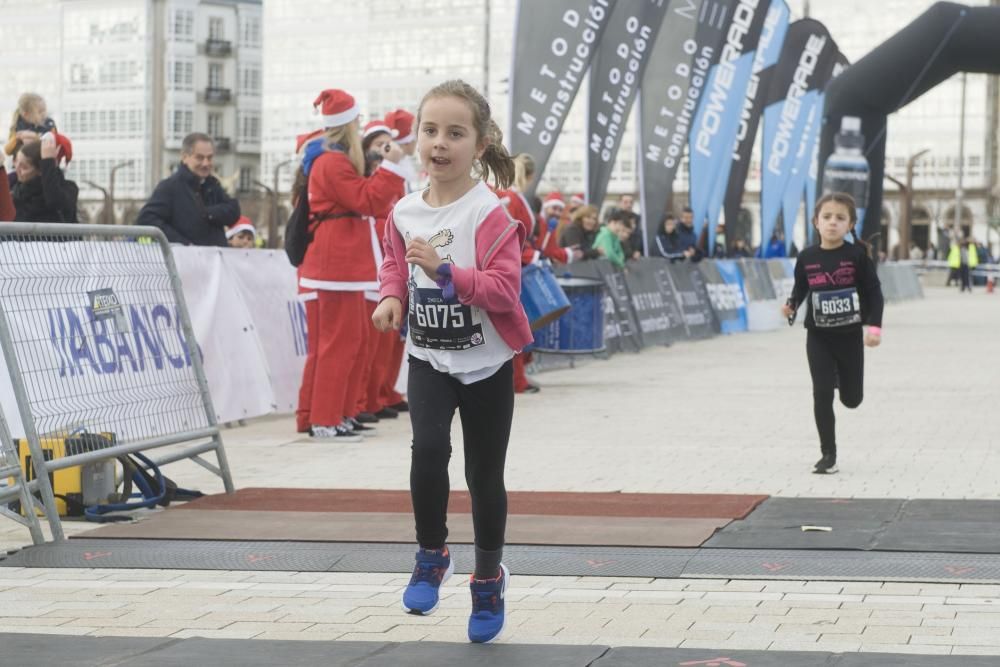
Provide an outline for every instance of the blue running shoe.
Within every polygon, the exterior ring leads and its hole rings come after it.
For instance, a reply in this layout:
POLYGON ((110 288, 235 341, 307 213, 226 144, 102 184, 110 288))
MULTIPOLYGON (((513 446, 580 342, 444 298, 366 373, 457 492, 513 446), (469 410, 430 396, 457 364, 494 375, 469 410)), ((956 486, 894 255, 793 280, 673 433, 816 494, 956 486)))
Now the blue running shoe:
POLYGON ((471 642, 478 643, 490 643, 497 639, 505 627, 505 604, 504 599, 510 576, 508 568, 502 562, 500 566, 501 572, 500 576, 494 579, 482 580, 470 579, 470 587, 472 598, 472 612, 470 616, 468 627, 468 635, 471 642))
POLYGON ((411 579, 403 594, 402 607, 406 612, 419 615, 429 615, 438 607, 440 586, 450 578, 454 571, 454 565, 447 547, 438 550, 418 549, 415 557, 416 563, 411 579))

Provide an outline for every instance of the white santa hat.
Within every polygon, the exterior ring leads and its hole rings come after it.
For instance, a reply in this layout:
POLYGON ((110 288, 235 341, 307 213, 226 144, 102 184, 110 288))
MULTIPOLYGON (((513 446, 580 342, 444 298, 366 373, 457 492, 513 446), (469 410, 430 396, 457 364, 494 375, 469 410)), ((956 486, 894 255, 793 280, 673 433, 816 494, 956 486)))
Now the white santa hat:
POLYGON ((366 124, 363 130, 362 139, 366 139, 370 136, 377 133, 382 132, 389 134, 391 137, 393 134, 393 130, 380 119, 376 119, 366 124))
POLYGON ((322 116, 323 124, 327 128, 345 125, 357 118, 360 112, 354 98, 345 91, 337 89, 328 89, 321 92, 314 102, 313 105, 322 116))
POLYGON ((241 232, 248 231, 256 238, 256 233, 255 228, 251 220, 245 216, 240 216, 236 223, 228 228, 226 231, 226 236, 227 240, 232 238, 241 232))

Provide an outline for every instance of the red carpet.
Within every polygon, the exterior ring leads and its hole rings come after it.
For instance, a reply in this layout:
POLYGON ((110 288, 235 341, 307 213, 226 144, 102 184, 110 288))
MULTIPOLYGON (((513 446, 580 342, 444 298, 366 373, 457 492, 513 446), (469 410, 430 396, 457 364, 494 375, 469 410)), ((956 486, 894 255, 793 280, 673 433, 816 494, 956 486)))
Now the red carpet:
MULTIPOLYGON (((713 494, 642 494, 620 493, 534 492, 508 492, 508 512, 517 515, 664 518, 715 518, 742 519, 768 496, 762 495, 713 494)), ((335 512, 410 513, 412 509, 409 492, 396 490, 370 490, 267 488, 247 488, 230 495, 223 494, 208 496, 177 506, 177 509, 297 512, 335 512)), ((449 503, 449 513, 471 513, 469 494, 463 491, 452 491, 449 503)))

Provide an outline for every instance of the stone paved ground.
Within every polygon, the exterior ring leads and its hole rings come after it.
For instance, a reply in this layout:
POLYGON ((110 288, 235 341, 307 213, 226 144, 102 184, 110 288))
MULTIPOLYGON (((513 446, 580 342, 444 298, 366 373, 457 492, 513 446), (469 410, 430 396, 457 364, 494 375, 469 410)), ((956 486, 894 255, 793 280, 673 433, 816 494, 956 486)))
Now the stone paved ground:
MULTIPOLYGON (((883 347, 867 353, 867 401, 855 412, 838 409, 842 474, 826 478, 808 473, 817 453, 802 329, 739 335, 627 355, 538 376, 543 393, 519 398, 508 470, 509 488, 527 490, 766 493, 781 496, 936 498, 996 498, 1000 467, 1000 439, 997 434, 1000 297, 931 289, 926 300, 894 305, 887 310, 883 347)), ((1000 586, 877 582, 677 580, 520 576, 514 575, 507 642, 577 643, 789 650, 871 651, 1000 655, 1000 586)), ((439 612, 428 619, 401 614, 398 600, 406 575, 30 569, 0 570, 0 630, 67 634, 263 638, 463 641, 469 601, 459 576, 451 581, 439 612)), ((295 437, 289 418, 268 418, 224 433, 237 487, 406 488, 409 427, 404 420, 382 424, 381 435, 362 444, 330 446, 295 437)), ((195 465, 177 464, 168 473, 185 486, 218 491, 219 483, 195 465)), ((0 522, 0 549, 26 544, 26 530, 0 522)), ((65 524, 70 534, 91 528, 87 524, 65 524)), ((462 470, 458 451, 452 470, 462 470)))

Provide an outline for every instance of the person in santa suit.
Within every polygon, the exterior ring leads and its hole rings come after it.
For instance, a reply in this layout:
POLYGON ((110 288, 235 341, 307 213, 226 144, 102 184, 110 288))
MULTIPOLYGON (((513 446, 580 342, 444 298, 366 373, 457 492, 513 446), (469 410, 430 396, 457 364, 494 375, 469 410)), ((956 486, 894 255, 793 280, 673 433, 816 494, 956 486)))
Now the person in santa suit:
POLYGON ((403 109, 397 109, 387 113, 384 119, 384 124, 391 129, 393 139, 403 149, 404 157, 399 163, 406 179, 406 193, 422 189, 421 184, 420 169, 415 154, 416 146, 415 119, 414 115, 403 109))
MULTIPOLYGON (((514 182, 507 190, 496 190, 496 194, 508 215, 522 224, 527 233, 522 250, 521 265, 525 266, 537 260, 532 240, 537 224, 536 218, 523 193, 530 182, 530 175, 526 177, 524 173, 533 174, 534 162, 530 155, 522 153, 514 156, 515 174, 514 182)), ((526 374, 526 365, 532 361, 531 351, 521 351, 514 355, 513 362, 514 393, 537 393, 541 389, 529 381, 526 374)))
MULTIPOLYGON (((416 145, 415 116, 404 109, 397 109, 387 113, 384 118, 385 125, 390 128, 393 139, 402 147, 404 156, 400 163, 405 175, 406 181, 404 195, 421 189, 421 172, 416 157, 416 145)), ((395 389, 399 384, 406 385, 406 378, 408 371, 408 365, 403 363, 405 356, 405 336, 397 336, 390 332, 393 337, 393 347, 384 381, 380 390, 380 403, 395 412, 407 412, 409 408, 406 398, 395 389)))
POLYGON ((584 254, 579 246, 561 247, 558 240, 559 236, 558 230, 564 215, 565 206, 561 194, 556 191, 548 194, 543 201, 542 214, 533 240, 534 252, 533 261, 537 261, 542 257, 561 264, 569 264, 583 258, 584 254))
POLYGON ((365 159, 362 147, 358 107, 353 97, 343 90, 330 89, 322 91, 313 104, 323 117, 324 134, 303 143, 301 164, 311 213, 310 230, 312 237, 300 269, 299 286, 317 292, 317 313, 315 325, 309 327, 309 339, 315 339, 316 348, 309 415, 312 437, 345 442, 359 441, 359 434, 372 434, 374 430, 353 420, 364 369, 363 349, 367 319, 364 292, 378 289, 375 249, 379 244, 369 217, 379 215, 390 209, 401 193, 405 177, 398 165, 403 156, 403 150, 392 141, 387 145, 380 166, 368 177, 364 177, 365 159))
MULTIPOLYGON (((387 382, 399 337, 395 332, 380 333, 372 327, 366 327, 366 355, 364 377, 356 409, 357 413, 356 419, 363 424, 375 423, 384 418, 397 418, 399 413, 383 401, 382 388, 387 382)), ((366 159, 366 176, 371 176, 383 161, 386 147, 392 143, 392 130, 381 118, 370 122, 363 128, 362 145, 366 159)), ((379 244, 376 248, 376 268, 381 265, 384 254, 382 243, 385 234, 386 222, 393 203, 371 219, 379 244)), ((370 320, 378 301, 378 291, 365 291, 367 313, 370 320)), ((394 384, 399 366, 391 379, 394 384)), ((399 193, 400 198, 405 194, 401 189, 399 193)))

